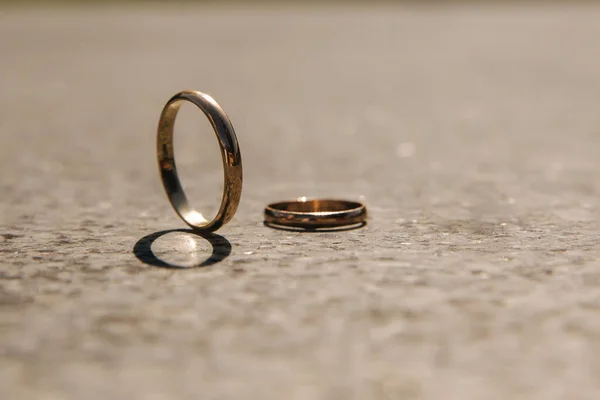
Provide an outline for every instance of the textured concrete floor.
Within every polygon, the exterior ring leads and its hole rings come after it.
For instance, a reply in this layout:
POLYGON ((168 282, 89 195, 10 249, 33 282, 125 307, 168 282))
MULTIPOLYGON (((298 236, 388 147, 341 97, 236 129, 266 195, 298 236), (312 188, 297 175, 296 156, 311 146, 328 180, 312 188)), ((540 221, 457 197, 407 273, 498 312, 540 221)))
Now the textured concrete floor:
MULTIPOLYGON (((0 221, 0 399, 597 399, 600 394, 600 58, 600 6, 546 8, 485 7, 265 10, 183 8, 0 10, 0 221), (159 182, 154 150, 155 130, 160 109, 171 94, 187 88, 209 92, 224 106, 237 130, 245 168, 245 183, 241 206, 234 220, 208 241, 189 233, 161 231, 185 228, 169 206, 159 182), (262 226, 262 207, 269 202, 304 195, 364 199, 372 213, 368 227, 347 232, 308 234, 273 230, 262 226), (198 266, 182 270, 158 266, 198 266)), ((222 176, 214 137, 199 111, 183 108, 176 138, 178 161, 186 187, 199 208, 216 210, 222 176)))

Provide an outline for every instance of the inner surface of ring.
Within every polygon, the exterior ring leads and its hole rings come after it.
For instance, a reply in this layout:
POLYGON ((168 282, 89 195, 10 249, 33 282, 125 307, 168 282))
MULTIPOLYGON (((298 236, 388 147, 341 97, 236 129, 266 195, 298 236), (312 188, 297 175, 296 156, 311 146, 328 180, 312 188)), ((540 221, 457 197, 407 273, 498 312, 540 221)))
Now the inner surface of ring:
POLYGON ((203 111, 193 103, 184 101, 180 105, 174 125, 173 143, 176 160, 176 172, 186 200, 185 213, 185 218, 194 225, 199 226, 205 225, 217 216, 222 200, 222 194, 224 190, 224 178, 221 149, 209 121, 203 111))
POLYGON ((329 200, 315 199, 317 200, 296 201, 276 203, 270 206, 273 208, 278 210, 296 212, 334 212, 347 211, 361 207, 361 203, 339 200, 329 200))

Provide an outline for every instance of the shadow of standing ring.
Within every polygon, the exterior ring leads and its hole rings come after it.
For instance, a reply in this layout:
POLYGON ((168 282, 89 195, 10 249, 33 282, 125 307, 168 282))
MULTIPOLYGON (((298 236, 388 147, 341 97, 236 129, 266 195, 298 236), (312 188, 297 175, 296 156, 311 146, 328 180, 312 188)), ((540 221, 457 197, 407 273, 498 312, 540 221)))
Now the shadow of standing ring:
POLYGON ((227 239, 219 235, 212 233, 202 233, 196 232, 190 229, 174 229, 168 230, 160 231, 144 236, 135 243, 133 250, 134 255, 143 263, 157 267, 183 269, 197 267, 207 267, 213 265, 222 261, 230 255, 232 249, 231 244, 227 239), (156 240, 165 235, 177 232, 184 233, 200 237, 208 241, 212 247, 212 254, 201 263, 190 266, 182 266, 165 261, 156 256, 152 250, 152 245, 156 240))

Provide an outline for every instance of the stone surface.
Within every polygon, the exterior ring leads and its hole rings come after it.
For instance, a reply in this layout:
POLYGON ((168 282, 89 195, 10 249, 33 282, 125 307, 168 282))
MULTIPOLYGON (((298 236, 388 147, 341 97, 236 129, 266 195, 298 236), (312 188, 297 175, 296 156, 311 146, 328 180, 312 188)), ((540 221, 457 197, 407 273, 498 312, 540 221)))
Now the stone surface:
MULTIPOLYGON (((0 399, 21 399, 596 399, 600 393, 600 111, 599 6, 340 8, 215 8, 130 6, 121 8, 4 9, 0 11, 0 167, 1 264, 0 277, 0 399), (157 117, 167 98, 181 89, 197 89, 212 94, 228 113, 238 133, 246 173, 242 204, 234 220, 209 240, 181 231, 161 232, 185 227, 170 208, 159 181, 154 146, 157 117), (363 199, 372 213, 367 228, 344 232, 307 234, 272 230, 262 225, 262 208, 266 203, 304 195, 363 199)), ((186 187, 200 209, 216 209, 222 176, 214 137, 200 112, 184 107, 177 133, 178 160, 186 187)))

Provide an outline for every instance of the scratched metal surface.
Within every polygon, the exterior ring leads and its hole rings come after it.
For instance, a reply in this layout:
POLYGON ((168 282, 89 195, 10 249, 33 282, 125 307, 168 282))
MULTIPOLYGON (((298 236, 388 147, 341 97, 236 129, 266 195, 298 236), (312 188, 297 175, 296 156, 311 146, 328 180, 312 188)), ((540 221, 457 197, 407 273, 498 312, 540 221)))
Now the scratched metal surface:
MULTIPOLYGON (((317 8, 117 8, 5 9, 0 12, 0 201, 1 231, 0 397, 4 399, 497 399, 596 399, 600 391, 600 243, 600 53, 600 6, 588 6, 317 8), (211 93, 227 111, 238 134, 244 165, 244 191, 237 217, 209 241, 185 232, 162 232, 185 227, 170 208, 158 179, 154 143, 158 114, 169 96, 184 88, 211 93), (371 214, 368 226, 357 231, 312 234, 277 231, 263 226, 261 213, 265 203, 305 195, 364 200, 371 214)), ((191 197, 201 209, 216 210, 222 176, 214 136, 201 115, 188 106, 181 113, 177 159, 191 197)))

